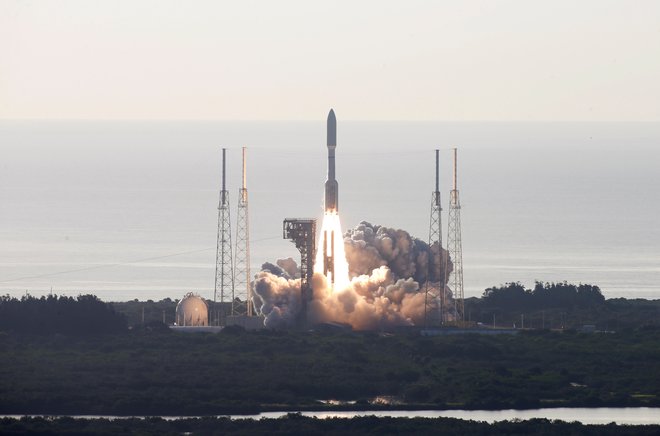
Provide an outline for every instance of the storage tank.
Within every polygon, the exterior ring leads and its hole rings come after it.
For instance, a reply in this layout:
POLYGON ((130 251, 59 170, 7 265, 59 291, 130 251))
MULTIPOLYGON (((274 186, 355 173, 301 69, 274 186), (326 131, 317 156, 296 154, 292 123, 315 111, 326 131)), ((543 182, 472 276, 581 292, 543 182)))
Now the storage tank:
POLYGON ((198 295, 191 293, 185 294, 184 298, 179 301, 176 308, 176 325, 181 326, 208 326, 208 307, 205 301, 198 295))

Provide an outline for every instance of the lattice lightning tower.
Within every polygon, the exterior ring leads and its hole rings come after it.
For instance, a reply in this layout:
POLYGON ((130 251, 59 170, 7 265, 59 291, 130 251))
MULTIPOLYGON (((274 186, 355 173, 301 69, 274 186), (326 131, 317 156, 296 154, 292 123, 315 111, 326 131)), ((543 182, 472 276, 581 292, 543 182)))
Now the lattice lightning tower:
MULTIPOLYGON (((441 203, 441 196, 439 188, 439 150, 435 149, 435 191, 432 192, 430 221, 428 246, 432 247, 437 243, 438 251, 437 256, 432 257, 433 265, 429 265, 429 272, 427 276, 425 300, 425 325, 427 321, 435 322, 442 321, 442 309, 444 306, 444 292, 440 292, 439 295, 434 295, 430 290, 431 268, 436 271, 440 270, 444 266, 442 260, 442 227, 441 214, 442 210, 441 203), (439 310, 436 316, 429 317, 427 309, 429 300, 433 298, 438 299, 439 303, 439 310)), ((444 273, 440 276, 444 281, 444 273)), ((443 285, 439 283, 438 290, 443 285)))
POLYGON ((222 188, 220 192, 218 219, 216 261, 215 284, 214 294, 213 323, 220 326, 224 321, 224 305, 226 298, 233 294, 233 268, 230 217, 229 196, 226 186, 226 149, 222 148, 222 188), (219 311, 216 302, 217 304, 218 297, 221 302, 219 311))
POLYGON ((246 181, 246 148, 242 147, 242 186, 239 191, 237 219, 237 230, 236 237, 234 279, 234 292, 232 296, 232 315, 236 316, 240 315, 253 316, 253 308, 250 271, 250 254, 249 231, 248 198, 248 193, 246 181))
POLYGON ((448 220, 447 249, 449 253, 448 259, 444 270, 448 271, 448 264, 450 257, 453 264, 453 270, 449 281, 454 297, 454 311, 456 319, 459 322, 464 320, 464 296, 463 273, 462 250, 461 229, 459 192, 457 186, 457 149, 453 148, 454 155, 453 164, 454 171, 453 176, 453 188, 450 192, 450 198, 448 220))

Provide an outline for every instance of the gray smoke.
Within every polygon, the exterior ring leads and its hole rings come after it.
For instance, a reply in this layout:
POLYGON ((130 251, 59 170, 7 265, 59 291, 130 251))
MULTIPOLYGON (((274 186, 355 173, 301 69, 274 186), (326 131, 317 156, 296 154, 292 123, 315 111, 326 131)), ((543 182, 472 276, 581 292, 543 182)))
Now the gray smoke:
MULTIPOLYGON (((296 321, 301 308, 300 279, 292 279, 263 270, 255 276, 253 301, 257 312, 265 316, 265 325, 270 328, 280 328, 293 325, 296 321)), ((283 274, 287 274, 284 271, 280 270, 283 274)))
POLYGON ((438 247, 437 242, 430 246, 425 242, 412 236, 406 231, 372 224, 363 221, 354 228, 347 231, 344 238, 349 270, 352 277, 368 273, 381 266, 387 266, 397 278, 412 278, 419 283, 433 282, 442 283, 446 282, 443 272, 445 266, 449 274, 454 269, 451 261, 447 262, 448 254, 446 250, 438 247))
POLYGON ((283 277, 288 279, 293 278, 300 278, 300 271, 296 262, 290 257, 285 259, 278 259, 275 265, 269 262, 262 264, 261 270, 269 272, 274 275, 279 277, 283 277))
POLYGON ((300 278, 300 270, 297 265, 296 261, 290 257, 285 259, 277 259, 277 265, 283 269, 289 277, 294 278, 300 278))
MULTIPOLYGON (((394 326, 419 325, 424 321, 425 307, 431 319, 439 317, 438 295, 445 289, 443 271, 448 256, 445 250, 412 237, 405 231, 361 222, 358 226, 345 232, 344 240, 351 282, 347 289, 330 292, 326 278, 321 274, 315 274, 312 282, 313 298, 308 305, 307 318, 308 323, 339 322, 348 324, 359 330, 376 330, 394 326), (426 300, 427 289, 431 298, 426 300)), ((294 324, 301 310, 299 268, 292 258, 278 260, 276 265, 265 263, 254 281, 254 304, 259 313, 265 315, 265 325, 270 328, 283 328, 294 324)), ((447 307, 451 306, 451 292, 446 291, 447 307)), ((447 270, 451 273, 452 263, 447 262, 447 270)), ((446 313, 447 319, 451 319, 451 313, 446 313)))

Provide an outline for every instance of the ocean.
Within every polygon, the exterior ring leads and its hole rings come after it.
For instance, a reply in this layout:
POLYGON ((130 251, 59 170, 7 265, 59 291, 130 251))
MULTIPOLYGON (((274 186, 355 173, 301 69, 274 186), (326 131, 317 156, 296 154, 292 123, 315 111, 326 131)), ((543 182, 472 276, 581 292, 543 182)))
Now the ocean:
MULTIPOLYGON (((282 238, 282 221, 288 217, 321 218, 326 167, 325 119, 313 122, 130 121, 0 121, 0 293, 14 296, 93 293, 108 301, 178 298, 191 291, 211 299, 213 294, 221 147, 228 148, 228 185, 235 219, 241 176, 241 146, 247 146, 252 271, 256 273, 264 262, 286 257, 300 258, 294 244, 282 238)), ((444 236, 446 242, 447 208, 451 179, 451 148, 458 147, 458 187, 460 191, 465 297, 480 296, 487 287, 518 281, 532 287, 535 280, 598 284, 606 297, 660 299, 660 123, 346 122, 338 112, 337 178, 339 183, 339 212, 344 230, 364 221, 405 230, 421 239, 428 240, 431 193, 434 185, 434 149, 440 149, 444 236)))

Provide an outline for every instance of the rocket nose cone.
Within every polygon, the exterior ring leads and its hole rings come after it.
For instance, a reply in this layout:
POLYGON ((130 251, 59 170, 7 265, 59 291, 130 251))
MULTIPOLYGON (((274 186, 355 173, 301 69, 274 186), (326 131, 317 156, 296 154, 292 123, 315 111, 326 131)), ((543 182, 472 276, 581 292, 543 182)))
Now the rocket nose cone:
POLYGON ((335 114, 333 109, 331 109, 328 115, 327 120, 327 146, 336 146, 336 119, 335 114))

